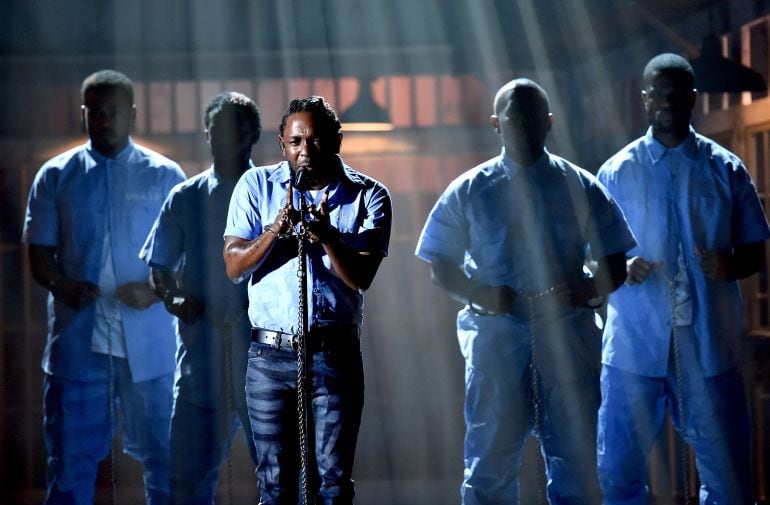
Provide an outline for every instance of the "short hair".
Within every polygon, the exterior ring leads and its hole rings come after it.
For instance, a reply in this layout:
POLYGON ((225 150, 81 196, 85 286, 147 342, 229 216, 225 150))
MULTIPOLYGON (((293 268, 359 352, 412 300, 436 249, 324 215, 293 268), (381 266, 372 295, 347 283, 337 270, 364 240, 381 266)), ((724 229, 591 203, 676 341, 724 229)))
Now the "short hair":
POLYGON ((84 79, 81 88, 81 98, 84 104, 88 92, 97 90, 111 88, 123 91, 129 99, 132 105, 134 104, 134 91, 132 81, 124 74, 118 71, 108 69, 104 69, 93 73, 84 79))
POLYGON ((493 103, 493 109, 495 115, 499 114, 504 107, 509 93, 514 90, 524 90, 529 93, 534 98, 538 99, 545 108, 544 112, 547 114, 550 113, 550 102, 547 94, 543 88, 533 80, 526 78, 517 78, 503 85, 496 93, 493 103))
POLYGON ((232 91, 226 91, 215 96, 206 107, 204 114, 204 124, 207 131, 210 127, 214 116, 226 109, 244 111, 252 131, 255 133, 254 142, 258 141, 261 131, 261 121, 259 109, 255 103, 248 97, 244 94, 232 91))
POLYGON ((306 98, 296 99, 292 100, 282 118, 279 129, 280 135, 283 136, 287 120, 290 115, 301 112, 310 112, 317 123, 316 126, 325 134, 338 134, 341 129, 341 122, 335 110, 320 96, 314 95, 306 98))
POLYGON ((676 73, 685 78, 688 86, 693 87, 695 82, 695 78, 693 69, 691 65, 686 59, 679 55, 672 53, 662 53, 653 57, 646 65, 643 72, 643 87, 650 83, 654 76, 662 72, 669 72, 676 73))

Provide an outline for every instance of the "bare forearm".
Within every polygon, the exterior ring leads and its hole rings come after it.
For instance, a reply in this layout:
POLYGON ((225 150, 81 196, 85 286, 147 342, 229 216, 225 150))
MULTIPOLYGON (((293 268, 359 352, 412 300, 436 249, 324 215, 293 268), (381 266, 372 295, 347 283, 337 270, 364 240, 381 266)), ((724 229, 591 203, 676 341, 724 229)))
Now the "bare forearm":
POLYGON ((476 287, 474 282, 469 278, 457 267, 447 262, 435 260, 431 264, 431 276, 434 283, 446 291, 452 298, 465 304, 469 303, 473 292, 476 287))
POLYGON ((153 291, 158 297, 163 298, 166 292, 174 290, 178 288, 178 285, 175 273, 170 271, 152 267, 150 273, 150 286, 153 291))
POLYGON ((223 256, 228 277, 235 282, 239 282, 244 276, 248 272, 255 270, 265 259, 277 241, 277 234, 269 231, 260 235, 255 239, 250 241, 237 237, 227 236, 225 240, 225 244, 223 252, 223 256))
POLYGON ((593 299, 607 295, 615 290, 625 281, 626 275, 626 261, 624 253, 617 253, 598 259, 597 262, 598 268, 594 277, 583 279, 576 284, 573 289, 573 304, 577 306, 585 304, 593 299))
POLYGON ((34 280, 47 289, 52 290, 54 286, 59 280, 65 276, 56 259, 56 249, 53 247, 33 245, 28 245, 28 257, 30 261, 31 272, 34 280))
POLYGON ((351 249, 339 240, 323 244, 324 249, 327 254, 335 272, 346 285, 352 289, 357 290, 365 290, 369 288, 373 280, 377 270, 382 260, 382 256, 364 253, 351 249))
POLYGON ((742 279, 748 277, 761 270, 765 264, 765 242, 756 242, 747 245, 736 247, 728 257, 728 277, 734 279, 742 279))

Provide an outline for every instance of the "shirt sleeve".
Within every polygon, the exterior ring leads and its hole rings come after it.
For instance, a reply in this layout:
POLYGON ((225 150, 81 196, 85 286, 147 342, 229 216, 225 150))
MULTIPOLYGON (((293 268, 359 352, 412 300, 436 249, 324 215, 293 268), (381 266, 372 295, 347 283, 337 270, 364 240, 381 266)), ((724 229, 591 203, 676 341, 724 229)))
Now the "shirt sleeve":
POLYGON ((258 180, 253 171, 248 171, 238 182, 233 191, 230 202, 224 236, 233 236, 248 240, 253 240, 262 233, 262 222, 259 215, 257 203, 259 187, 258 180))
POLYGON ((733 245, 742 245, 766 240, 770 235, 770 231, 764 210, 756 189, 748 171, 743 164, 739 164, 731 171, 733 200, 732 225, 733 234, 732 239, 733 245))
POLYGON ((622 211, 603 184, 597 178, 589 181, 589 200, 591 211, 589 218, 587 234, 592 256, 596 259, 614 254, 627 252, 636 246, 636 242, 622 211))
POLYGON ((56 201, 56 189, 58 178, 58 170, 44 165, 36 175, 29 193, 24 225, 23 241, 30 244, 46 246, 58 246, 60 233, 59 226, 58 209, 56 201))
POLYGON ((388 190, 382 184, 375 184, 366 205, 366 212, 354 244, 356 250, 387 256, 392 224, 392 203, 388 190))
POLYGON ((463 192, 464 185, 460 184, 455 181, 447 189, 436 202, 427 219, 418 241, 415 253, 417 257, 428 262, 435 260, 444 260, 462 267, 466 251, 468 249, 469 225, 465 216, 463 192))
POLYGON ((139 255, 142 260, 152 267, 167 270, 175 271, 180 268, 184 247, 184 229, 181 224, 183 217, 183 196, 176 187, 167 197, 139 255))

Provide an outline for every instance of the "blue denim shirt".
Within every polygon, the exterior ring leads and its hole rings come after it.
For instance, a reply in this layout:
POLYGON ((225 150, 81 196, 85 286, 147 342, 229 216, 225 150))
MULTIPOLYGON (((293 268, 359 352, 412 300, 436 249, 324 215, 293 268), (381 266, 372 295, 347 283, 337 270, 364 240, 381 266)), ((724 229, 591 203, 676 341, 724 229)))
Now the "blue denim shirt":
POLYGON ((677 147, 668 149, 653 138, 651 130, 621 150, 603 165, 598 176, 623 210, 639 245, 627 254, 662 263, 641 285, 624 285, 610 296, 604 336, 603 363, 637 374, 655 377, 666 376, 672 328, 671 283, 677 272, 680 245, 691 294, 695 342, 680 343, 692 347, 706 375, 712 376, 737 365, 736 346, 742 331, 742 306, 738 283, 705 279, 695 247, 711 250, 723 250, 739 245, 766 240, 770 233, 763 209, 750 176, 740 159, 714 142, 691 129, 689 136, 677 147))
POLYGON ((177 386, 184 384, 187 400, 199 405, 214 407, 218 398, 221 376, 223 335, 216 330, 232 326, 232 364, 238 364, 239 373, 244 374, 248 346, 250 342, 246 309, 248 304, 246 284, 235 285, 227 277, 222 256, 223 245, 222 234, 225 227, 231 194, 237 181, 220 178, 211 168, 174 187, 168 196, 139 256, 151 266, 162 270, 173 271, 182 270, 181 287, 202 302, 205 307, 205 314, 189 324, 178 320, 178 329, 189 347, 178 341, 177 358, 177 386))
MULTIPOLYGON (((74 279, 98 284, 106 222, 109 222, 114 271, 117 286, 130 282, 147 282, 149 274, 148 266, 138 258, 138 254, 167 194, 174 185, 185 179, 184 174, 176 163, 129 140, 129 144, 113 159, 106 158, 91 147, 90 143, 59 155, 45 163, 38 172, 30 190, 24 229, 24 240, 30 244, 56 247, 59 261, 65 274, 74 279)), ((173 372, 175 341, 173 320, 161 303, 157 303, 142 312, 119 303, 125 336, 127 356, 133 380, 139 382, 173 372)), ((48 338, 42 364, 46 373, 77 380, 88 380, 92 335, 96 311, 93 304, 77 312, 48 294, 48 338)))
POLYGON ((418 242, 416 255, 425 260, 442 259, 460 266, 468 276, 481 283, 496 286, 506 285, 526 293, 535 293, 559 283, 582 277, 587 248, 590 243, 594 258, 625 251, 635 244, 620 211, 594 176, 561 158, 546 153, 529 168, 519 167, 504 153, 465 173, 451 183, 432 209, 418 242))
MULTIPOLYGON (((530 167, 518 167, 503 150, 501 154, 466 172, 451 183, 435 204, 425 224, 416 248, 416 255, 426 261, 443 260, 459 266, 468 277, 480 283, 493 286, 505 285, 527 294, 535 294, 562 282, 578 280, 586 275, 583 268, 589 244, 593 257, 597 258, 629 250, 635 243, 621 212, 595 177, 558 156, 546 153, 530 167)), ((482 327, 508 325, 511 331, 521 335, 526 334, 527 319, 514 321, 511 315, 478 316, 485 321, 472 321, 474 317, 464 308, 458 319, 458 334, 465 359, 471 359, 473 339, 482 327), (492 323, 489 319, 506 320, 492 323)), ((593 324, 593 312, 585 309, 565 310, 562 316, 580 319, 579 326, 593 324)))
MULTIPOLYGON (((389 192, 384 185, 350 168, 341 161, 341 178, 329 186, 329 207, 331 225, 339 230, 343 242, 356 250, 383 256, 387 256, 392 219, 392 207, 389 192)), ((248 273, 249 317, 252 326, 295 334, 298 328, 297 242, 286 238, 279 240, 258 269, 248 273)), ((284 161, 276 165, 254 168, 244 174, 233 191, 224 235, 253 240, 265 231, 286 201, 291 172, 288 163, 284 161)), ((309 327, 360 325, 362 321, 364 296, 362 291, 349 288, 333 271, 330 260, 320 244, 307 244, 308 278, 307 290, 309 327)), ((299 208, 299 192, 294 190, 293 200, 295 208, 299 208)), ((307 203, 314 202, 311 193, 306 191, 307 203)))

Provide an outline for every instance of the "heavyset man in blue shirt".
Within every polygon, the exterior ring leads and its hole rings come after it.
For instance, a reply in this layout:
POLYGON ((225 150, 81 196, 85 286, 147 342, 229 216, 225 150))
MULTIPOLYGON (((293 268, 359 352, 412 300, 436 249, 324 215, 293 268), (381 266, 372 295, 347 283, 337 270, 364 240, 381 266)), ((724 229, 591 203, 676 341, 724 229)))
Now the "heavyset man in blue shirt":
POLYGON ((694 449, 701 484, 700 499, 703 504, 753 504, 749 444, 749 418, 738 365, 738 345, 742 329, 742 306, 737 280, 757 272, 764 264, 765 240, 770 236, 767 221, 749 174, 740 159, 711 140, 696 133, 689 123, 696 96, 692 68, 686 60, 672 53, 654 57, 644 69, 642 97, 650 126, 646 134, 622 149, 602 166, 598 176, 623 210, 639 245, 629 252, 627 283, 610 296, 603 345, 602 398, 598 431, 598 459, 600 480, 607 504, 646 504, 648 499, 647 474, 650 448, 662 425, 666 408, 670 408, 677 430, 694 449))
POLYGON ((246 382, 247 401, 257 455, 257 471, 262 505, 296 505, 298 493, 299 453, 297 418, 297 356, 293 338, 299 331, 297 276, 298 272, 297 238, 288 236, 297 226, 297 211, 301 189, 309 204, 311 220, 305 223, 309 238, 307 251, 308 383, 311 453, 308 475, 314 492, 319 493, 325 505, 352 504, 354 490, 351 475, 363 401, 363 372, 358 336, 363 316, 363 292, 369 287, 382 259, 387 255, 391 225, 391 199, 384 185, 346 166, 338 156, 342 138, 338 116, 322 97, 292 100, 282 119, 278 141, 285 161, 275 165, 251 169, 238 181, 232 196, 225 232, 224 255, 228 276, 235 281, 248 281, 249 317, 253 329, 246 382))
POLYGON ((124 449, 143 463, 147 502, 153 504, 168 502, 169 430, 175 342, 173 321, 148 285, 149 269, 137 256, 169 190, 185 178, 177 163, 133 143, 129 136, 135 115, 132 82, 124 75, 110 70, 98 72, 84 79, 82 116, 90 139, 88 143, 53 158, 41 167, 30 190, 24 232, 34 279, 48 289, 48 338, 42 364, 45 372, 44 413, 45 442, 48 452, 46 504, 92 504, 98 464, 109 452, 119 416, 123 421, 124 449))
POLYGON ((246 285, 235 285, 227 278, 222 257, 222 237, 231 195, 238 178, 252 165, 250 159, 252 147, 259 137, 261 129, 259 112, 253 101, 240 93, 226 92, 215 97, 206 108, 204 115, 205 133, 213 159, 213 167, 176 186, 166 200, 141 254, 151 268, 154 289, 163 300, 168 311, 178 317, 178 344, 174 407, 171 428, 171 484, 172 502, 181 505, 214 504, 220 464, 229 452, 230 442, 239 424, 243 426, 251 456, 255 457, 244 392, 249 331, 246 285))
POLYGON ((589 301, 616 289, 625 279, 625 254, 635 243, 622 215, 600 183, 590 174, 543 148, 553 121, 546 92, 530 79, 517 79, 503 86, 496 95, 491 123, 503 141, 502 153, 465 173, 450 184, 430 213, 417 246, 416 255, 430 263, 434 280, 454 297, 467 305, 458 313, 457 330, 461 350, 466 362, 466 404, 465 471, 461 491, 464 505, 519 503, 518 477, 525 439, 537 428, 548 475, 547 495, 551 503, 601 503, 595 464, 595 429, 599 395, 598 372, 601 336, 589 301), (599 266, 595 277, 586 276, 584 269, 588 245, 599 266))

